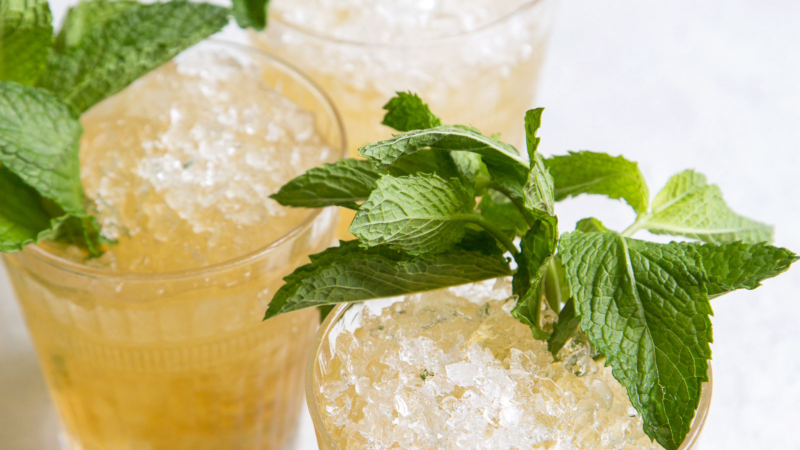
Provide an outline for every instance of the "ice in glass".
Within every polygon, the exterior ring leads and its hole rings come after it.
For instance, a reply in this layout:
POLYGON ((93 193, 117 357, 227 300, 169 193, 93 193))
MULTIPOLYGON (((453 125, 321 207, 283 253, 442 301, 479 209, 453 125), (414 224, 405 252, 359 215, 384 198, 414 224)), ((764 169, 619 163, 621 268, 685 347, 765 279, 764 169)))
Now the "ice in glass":
POLYGON ((267 197, 282 185, 307 169, 340 158, 345 150, 343 131, 333 108, 313 83, 269 55, 231 45, 207 42, 186 52, 85 113, 80 119, 85 129, 81 143, 81 180, 106 237, 116 240, 100 258, 88 259, 78 248, 48 242, 4 257, 63 425, 67 448, 75 450, 278 450, 293 438, 303 390, 303 367, 319 320, 313 308, 262 322, 263 313, 285 275, 331 244, 338 216, 334 210, 285 209, 267 197))
POLYGON ((254 44, 283 57, 299 67, 329 92, 342 112, 353 154, 358 147, 390 136, 390 130, 380 124, 383 115, 382 106, 398 91, 414 91, 427 101, 435 114, 448 124, 471 124, 487 134, 501 133, 504 141, 517 145, 523 142, 522 118, 533 103, 554 6, 553 0, 276 0, 270 4, 270 23, 265 31, 251 34, 254 44))
MULTIPOLYGON (((464 449, 652 450, 662 449, 644 434, 641 419, 609 368, 594 360, 590 346, 578 332, 558 354, 558 361, 549 353, 546 342, 534 340, 528 327, 509 314, 515 303, 509 280, 501 279, 403 297, 337 307, 322 327, 315 356, 310 361, 307 385, 308 400, 321 450, 340 450, 411 448, 464 449)), ((706 385, 694 425, 681 450, 692 448, 702 426, 710 400, 710 385, 706 385)))

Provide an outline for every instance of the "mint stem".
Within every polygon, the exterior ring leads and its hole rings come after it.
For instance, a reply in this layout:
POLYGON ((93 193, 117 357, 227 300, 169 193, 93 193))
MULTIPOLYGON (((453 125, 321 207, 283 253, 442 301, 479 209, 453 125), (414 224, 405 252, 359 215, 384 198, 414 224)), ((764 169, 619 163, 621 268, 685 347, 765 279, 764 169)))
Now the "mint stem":
POLYGON ((473 213, 465 216, 465 219, 483 227, 488 232, 500 242, 512 255, 516 262, 519 256, 519 251, 511 239, 502 232, 502 230, 493 223, 482 216, 478 214, 473 213))
POLYGON ((645 226, 650 215, 648 214, 644 214, 639 216, 635 222, 620 234, 624 237, 631 237, 645 226))

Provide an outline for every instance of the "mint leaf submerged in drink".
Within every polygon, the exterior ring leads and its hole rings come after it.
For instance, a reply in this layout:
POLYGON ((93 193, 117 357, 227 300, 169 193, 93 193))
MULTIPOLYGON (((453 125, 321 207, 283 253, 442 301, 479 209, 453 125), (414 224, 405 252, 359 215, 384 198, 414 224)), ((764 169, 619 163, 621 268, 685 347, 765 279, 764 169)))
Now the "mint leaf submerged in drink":
POLYGON ((359 211, 350 228, 359 239, 310 257, 313 262, 294 271, 271 305, 266 317, 297 309, 412 293, 483 280, 493 273, 512 273, 503 263, 502 251, 515 260, 512 287, 518 301, 511 314, 531 328, 534 338, 548 341, 548 349, 557 357, 561 348, 578 333, 583 333, 628 393, 632 404, 643 418, 644 432, 668 450, 677 450, 690 429, 708 373, 711 339, 710 300, 734 289, 754 289, 762 281, 784 272, 798 258, 793 252, 768 245, 773 228, 736 214, 723 200, 718 188, 692 170, 675 175, 650 204, 649 190, 637 164, 620 157, 584 151, 544 159, 538 152, 541 109, 529 111, 525 119, 528 156, 523 158, 515 148, 468 126, 444 125, 416 95, 401 92, 387 104, 384 123, 402 132, 389 139, 366 146, 358 151, 367 161, 348 160, 300 175, 275 196, 281 203, 299 206, 342 205, 359 211), (622 233, 607 229, 599 220, 590 217, 577 223, 576 231, 559 236, 554 202, 582 194, 602 195, 627 202, 637 214, 637 221, 622 233), (632 238, 641 229, 700 240, 695 242, 660 244, 632 238), (542 313, 548 309, 558 322, 543 324, 542 313))
POLYGON ((82 129, 78 120, 79 114, 106 98, 118 92, 143 75, 168 61, 183 50, 217 32, 229 22, 229 15, 234 14, 244 25, 262 27, 266 20, 266 0, 235 1, 234 11, 210 4, 177 0, 169 2, 145 4, 127 0, 115 1, 97 0, 81 2, 70 9, 58 36, 54 37, 49 4, 43 0, 10 0, 0 2, 0 187, 0 252, 20 251, 25 245, 49 238, 83 247, 91 256, 99 255, 105 242, 96 219, 91 214, 80 181, 78 150, 82 129))

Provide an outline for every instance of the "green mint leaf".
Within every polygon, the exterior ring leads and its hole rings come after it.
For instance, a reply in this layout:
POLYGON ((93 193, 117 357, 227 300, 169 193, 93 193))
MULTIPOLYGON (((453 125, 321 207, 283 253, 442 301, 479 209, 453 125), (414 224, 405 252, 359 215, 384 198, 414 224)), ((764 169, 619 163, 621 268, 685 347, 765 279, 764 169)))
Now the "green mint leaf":
POLYGON ((681 245, 691 247, 700 254, 705 271, 709 279, 708 289, 710 298, 715 298, 728 292, 739 289, 746 289, 751 290, 761 286, 760 282, 766 279, 774 277, 786 271, 794 261, 798 260, 798 256, 786 249, 768 245, 764 243, 754 244, 748 244, 741 242, 736 242, 725 244, 680 243, 681 245))
POLYGON ((713 243, 722 243, 740 241, 747 243, 770 242, 773 234, 772 227, 740 216, 733 212, 724 201, 719 188, 715 185, 708 185, 705 176, 692 170, 687 170, 672 177, 653 201, 651 214, 644 219, 644 228, 655 234, 678 235, 713 243))
POLYGON ((466 251, 458 249, 435 255, 412 256, 403 252, 384 247, 362 248, 358 241, 349 241, 312 256, 311 263, 300 267, 284 279, 287 283, 277 291, 266 312, 265 319, 284 313, 308 307, 374 299, 427 291, 451 286, 455 286, 510 275, 511 271, 505 258, 500 255, 487 255, 483 253, 466 251))
POLYGON ((203 3, 193 3, 182 0, 174 0, 166 3, 154 3, 128 9, 99 26, 83 39, 81 45, 69 48, 50 59, 47 69, 47 76, 40 78, 39 85, 52 91, 81 113, 100 101, 118 92, 146 73, 170 60, 180 52, 222 29, 228 22, 228 9, 203 3))
POLYGON ((597 232, 604 232, 609 231, 603 224, 601 221, 595 218, 587 218, 579 220, 576 226, 576 230, 586 233, 597 232))
POLYGON ((711 323, 708 317, 712 314, 705 285, 707 281, 698 253, 677 243, 659 244, 630 239, 611 232, 601 233, 572 232, 561 237, 559 248, 582 329, 595 349, 605 356, 617 380, 627 389, 630 400, 643 418, 645 433, 668 450, 677 450, 689 430, 700 399, 702 383, 708 381, 708 361, 710 357, 711 323))
POLYGON ((396 177, 421 173, 436 174, 443 178, 447 179, 456 177, 461 178, 460 173, 449 153, 439 150, 423 150, 403 157, 397 160, 390 166, 382 168, 379 173, 387 173, 396 177))
POLYGON ((357 202, 364 202, 376 187, 376 183, 380 175, 369 161, 352 159, 342 159, 334 163, 311 169, 305 173, 293 179, 270 197, 282 205, 287 206, 314 208, 330 206, 341 206, 358 210, 357 202))
POLYGON ((135 1, 119 0, 84 0, 69 9, 55 42, 55 51, 62 52, 69 47, 75 47, 81 44, 83 40, 95 30, 110 20, 116 18, 131 7, 138 7, 142 4, 135 1))
POLYGON ((267 24, 267 11, 270 0, 233 0, 233 14, 238 24, 242 28, 252 28, 259 31, 264 29, 267 24))
POLYGON ((430 111, 429 107, 417 94, 410 92, 397 92, 395 96, 382 108, 387 111, 384 117, 382 124, 402 132, 437 127, 442 125, 441 120, 430 111))
POLYGON ((47 0, 3 0, 0 4, 0 80, 7 81, 12 81, 28 85, 32 84, 44 68, 48 57, 50 53, 53 40, 52 17, 47 0))
POLYGON ((554 324, 553 331, 548 340, 548 350, 555 359, 568 340, 572 338, 580 323, 580 319, 576 314, 573 300, 569 299, 565 304, 558 316, 558 321, 554 324))
POLYGON ((494 190, 490 190, 483 195, 478 207, 480 214, 488 220, 494 223, 506 234, 511 237, 516 237, 525 235, 529 227, 528 224, 520 211, 508 198, 494 190))
POLYGON ((43 196, 54 201, 67 213, 83 213, 83 191, 80 181, 78 151, 82 127, 71 109, 47 91, 10 82, 1 82, 0 87, 0 162, 43 196))
POLYGON ((5 167, 0 166, 0 192, 3 198, 0 202, 0 252, 12 252, 22 250, 25 245, 38 242, 43 239, 49 238, 57 221, 52 221, 49 212, 44 208, 41 197, 37 191, 29 186, 20 178, 5 167))
POLYGON ((487 167, 492 177, 503 175, 512 176, 517 180, 521 180, 520 187, 526 181, 529 169, 527 161, 520 157, 518 152, 514 147, 483 135, 473 128, 461 126, 439 126, 433 128, 409 131, 396 135, 389 139, 368 145, 359 149, 359 154, 375 163, 378 168, 391 165, 399 158, 426 149, 444 150, 449 152, 456 151, 465 151, 475 153, 481 156, 482 161, 487 167))
POLYGON ((527 110, 525 117, 525 125, 527 149, 530 161, 534 161, 534 156, 537 152, 538 146, 540 142, 540 138, 536 136, 537 132, 541 125, 541 120, 544 108, 536 108, 538 109, 527 110))
POLYGON ((636 163, 629 161, 622 157, 613 157, 604 153, 581 151, 562 156, 555 156, 545 160, 545 164, 554 180, 555 190, 555 200, 560 201, 566 198, 583 194, 591 194, 604 195, 614 199, 623 199, 640 215, 647 211, 649 200, 649 193, 647 185, 636 163))
POLYGON ((488 169, 478 154, 464 151, 453 151, 448 153, 455 165, 458 177, 465 186, 472 187, 477 195, 482 195, 485 191, 485 187, 489 185, 491 180, 488 169))
POLYGON ((318 306, 317 308, 320 314, 320 323, 324 322, 324 321, 333 309, 334 309, 336 305, 334 304, 329 304, 331 305, 326 305, 318 306))
POLYGON ((524 194, 524 207, 536 217, 540 217, 543 215, 554 215, 554 181, 544 164, 542 157, 537 153, 532 154, 530 173, 523 190, 524 194))
POLYGON ((457 178, 446 180, 434 174, 418 174, 401 177, 384 176, 377 181, 377 186, 355 216, 349 230, 355 236, 361 240, 362 245, 370 247, 387 244, 395 248, 414 254, 442 252, 453 248, 465 234, 467 221, 471 219, 476 200, 461 184, 457 178))
POLYGON ((542 330, 540 321, 541 307, 541 301, 545 294, 544 284, 550 260, 555 252, 557 240, 557 223, 556 218, 551 216, 551 218, 537 220, 534 224, 522 238, 520 244, 520 252, 517 260, 518 268, 512 281, 512 292, 518 296, 518 301, 511 313, 514 317, 531 327, 535 339, 547 340, 549 335, 542 330))
POLYGON ((481 253, 485 255, 502 257, 506 251, 499 246, 497 240, 489 233, 483 230, 479 231, 468 228, 465 235, 459 243, 457 247, 462 250, 481 253))
POLYGON ((90 257, 99 257, 103 252, 101 246, 110 242, 100 234, 101 228, 95 217, 87 214, 71 214, 62 217, 59 225, 55 230, 54 239, 60 242, 84 248, 88 253, 90 257))

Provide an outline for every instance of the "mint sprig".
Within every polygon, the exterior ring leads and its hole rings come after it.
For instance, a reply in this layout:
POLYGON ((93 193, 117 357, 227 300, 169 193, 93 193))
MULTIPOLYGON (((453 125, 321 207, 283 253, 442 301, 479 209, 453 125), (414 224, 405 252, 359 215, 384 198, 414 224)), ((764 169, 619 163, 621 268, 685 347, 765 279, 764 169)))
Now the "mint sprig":
MULTIPOLYGON (((511 288, 518 301, 511 314, 530 327, 535 338, 548 341, 548 348, 555 356, 570 339, 582 332, 627 390, 632 404, 642 416, 646 433, 668 450, 677 450, 691 427, 704 381, 708 380, 711 334, 710 299, 736 289, 753 289, 766 279, 782 273, 798 258, 793 252, 768 245, 772 228, 738 215, 724 203, 718 189, 692 170, 676 175, 650 205, 649 190, 637 164, 620 157, 585 151, 545 159, 538 153, 542 108, 526 113, 527 158, 521 157, 516 149, 470 127, 443 124, 416 95, 401 92, 387 104, 384 122, 402 133, 359 149, 371 176, 362 184, 314 169, 286 186, 304 185, 292 191, 291 202, 311 204, 323 196, 330 203, 339 189, 352 193, 346 206, 359 210, 350 228, 360 241, 343 243, 341 249, 330 249, 287 277, 266 317, 290 310, 418 292, 465 283, 467 278, 438 279, 436 283, 408 283, 409 271, 382 270, 380 281, 362 265, 379 255, 393 255, 394 263, 411 267, 424 258, 448 258, 447 270, 466 273, 482 263, 494 273, 500 271, 503 250, 516 261, 511 288), (580 194, 602 195, 626 201, 638 215, 635 223, 622 233, 611 231, 594 217, 579 221, 575 231, 559 236, 554 202, 580 194), (660 244, 632 238, 641 229, 706 241, 660 244), (559 314, 556 324, 542 322, 542 312, 548 308, 559 314), (415 170, 413 156, 427 154, 437 158, 421 159, 415 170), (369 274, 369 288, 364 291, 364 274, 369 274), (394 172, 405 158, 404 172, 394 172), (480 259, 468 259, 464 251, 480 259)), ((439 269, 425 268, 427 275, 437 275, 439 269)))

